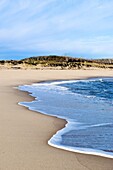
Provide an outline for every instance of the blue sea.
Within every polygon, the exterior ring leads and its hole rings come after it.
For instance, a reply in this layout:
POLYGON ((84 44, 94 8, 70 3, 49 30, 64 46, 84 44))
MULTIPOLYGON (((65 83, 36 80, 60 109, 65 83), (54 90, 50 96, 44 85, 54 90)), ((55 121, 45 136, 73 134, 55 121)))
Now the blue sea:
POLYGON ((105 157, 113 158, 113 78, 91 78, 93 79, 81 80, 55 81, 42 82, 29 85, 25 85, 17 87, 23 91, 27 91, 31 96, 35 97, 35 100, 31 102, 23 102, 19 103, 19 104, 29 108, 31 110, 43 113, 44 114, 57 117, 66 120, 67 122, 66 126, 55 134, 53 136, 48 142, 49 145, 62 149, 68 150, 70 151, 88 154, 104 156, 105 157))

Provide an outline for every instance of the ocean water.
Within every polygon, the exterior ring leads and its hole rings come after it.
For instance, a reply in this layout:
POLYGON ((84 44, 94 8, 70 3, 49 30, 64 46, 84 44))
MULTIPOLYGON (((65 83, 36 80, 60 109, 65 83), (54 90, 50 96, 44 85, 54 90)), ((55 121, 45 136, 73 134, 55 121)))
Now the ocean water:
POLYGON ((35 97, 35 100, 31 102, 24 102, 18 103, 30 109, 48 115, 54 116, 66 120, 67 122, 66 126, 55 134, 53 136, 48 142, 49 145, 62 149, 68 150, 70 151, 89 154, 98 155, 106 157, 113 158, 113 78, 91 78, 93 79, 81 80, 55 81, 51 81, 32 84, 33 85, 27 85, 19 86, 18 88, 23 91, 27 91, 31 96, 35 97))

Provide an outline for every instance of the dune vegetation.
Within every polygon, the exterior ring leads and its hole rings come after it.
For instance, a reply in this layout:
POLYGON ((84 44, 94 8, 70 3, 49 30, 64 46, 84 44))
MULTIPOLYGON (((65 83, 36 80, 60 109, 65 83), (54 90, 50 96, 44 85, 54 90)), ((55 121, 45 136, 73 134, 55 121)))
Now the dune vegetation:
POLYGON ((104 59, 90 60, 82 58, 76 58, 65 56, 61 56, 51 55, 49 56, 40 56, 27 58, 19 60, 0 60, 0 66, 1 68, 5 68, 22 69, 20 68, 25 69, 29 68, 34 69, 41 69, 45 68, 54 69, 82 69, 99 68, 108 68, 113 69, 113 59, 104 59))

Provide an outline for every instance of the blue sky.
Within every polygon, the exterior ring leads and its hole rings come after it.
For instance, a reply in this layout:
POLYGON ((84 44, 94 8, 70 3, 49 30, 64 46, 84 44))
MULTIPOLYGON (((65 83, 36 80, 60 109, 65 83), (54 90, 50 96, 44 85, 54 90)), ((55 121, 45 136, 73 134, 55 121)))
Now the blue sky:
POLYGON ((17 59, 31 56, 44 55, 50 55, 54 54, 59 55, 67 55, 76 57, 93 58, 113 58, 113 0, 0 0, 0 59, 17 59))

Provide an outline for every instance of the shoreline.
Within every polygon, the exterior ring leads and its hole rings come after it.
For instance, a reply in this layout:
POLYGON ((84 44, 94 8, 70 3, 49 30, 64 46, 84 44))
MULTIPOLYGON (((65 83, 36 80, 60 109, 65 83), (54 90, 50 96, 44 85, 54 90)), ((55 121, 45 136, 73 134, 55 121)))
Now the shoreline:
POLYGON ((93 74, 91 71, 78 70, 59 71, 39 70, 34 71, 28 70, 0 70, 1 84, 1 90, 0 97, 1 101, 0 112, 0 169, 4 170, 8 169, 9 170, 19 170, 19 169, 23 170, 27 169, 28 170, 38 170, 36 169, 50 170, 54 169, 55 170, 59 169, 60 170, 64 169, 81 170, 89 170, 87 169, 96 170, 112 170, 113 164, 113 160, 96 156, 74 153, 58 149, 48 146, 47 141, 56 131, 65 125, 64 121, 54 117, 48 117, 42 114, 37 114, 36 112, 30 111, 24 107, 17 105, 18 102, 25 101, 32 101, 32 96, 29 96, 27 92, 20 91, 12 87, 16 87, 19 85, 30 84, 34 82, 51 80, 56 79, 64 79, 65 76, 67 80, 68 79, 86 78, 85 77, 99 76, 103 74, 107 76, 108 75, 113 76, 113 71, 108 71, 107 73, 103 73, 98 71, 93 70, 93 74), (5 106, 7 102, 7 107, 5 106))
MULTIPOLYGON (((54 136, 58 135, 60 132, 61 134, 59 135, 63 134, 63 131, 65 131, 66 127, 70 125, 69 124, 70 122, 64 118, 56 116, 57 115, 51 115, 48 113, 44 112, 40 110, 34 110, 28 106, 24 105, 25 104, 17 103, 21 106, 23 106, 29 110, 33 111, 37 113, 43 114, 43 115, 51 117, 56 118, 62 121, 62 119, 64 124, 63 128, 60 129, 60 128, 54 133, 56 134, 52 134, 54 135, 49 139, 47 143, 51 146, 62 150, 66 150, 72 152, 84 154, 88 155, 97 156, 113 159, 113 153, 111 152, 107 152, 106 150, 106 152, 103 150, 99 150, 88 148, 81 148, 68 146, 64 146, 60 144, 59 145, 52 143, 52 139, 54 142, 54 136)), ((61 82, 64 81, 73 81, 72 79, 70 80, 59 80, 43 81, 37 83, 47 83, 52 82, 52 83, 56 82, 54 83, 61 81, 61 82)), ((93 77, 89 78, 90 77, 83 79, 76 79, 79 80, 85 80, 99 78, 99 79, 104 78, 109 78, 111 77, 93 77)), ((35 99, 35 96, 31 95, 32 93, 27 92, 29 96, 33 97, 33 100, 30 102, 35 101, 36 97, 35 99)), ((19 90, 24 92, 26 92, 20 89, 19 90)), ((36 83, 33 83, 30 85, 34 84, 36 83)), ((113 78, 112 76, 111 79, 112 78, 113 78)))

